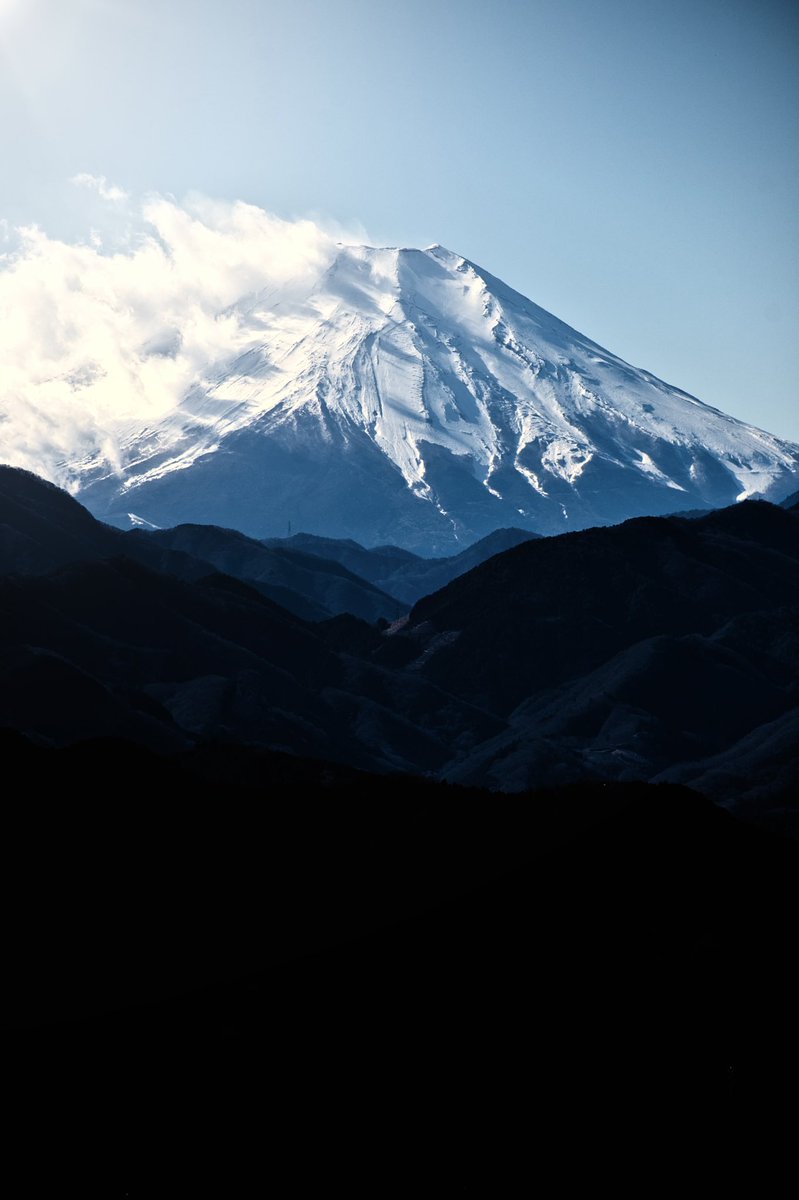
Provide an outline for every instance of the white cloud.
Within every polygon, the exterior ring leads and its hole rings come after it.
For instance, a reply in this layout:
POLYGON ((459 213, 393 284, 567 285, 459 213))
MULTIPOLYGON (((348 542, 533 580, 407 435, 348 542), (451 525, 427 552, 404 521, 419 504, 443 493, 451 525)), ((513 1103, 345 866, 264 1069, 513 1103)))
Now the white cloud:
POLYGON ((128 199, 128 193, 118 186, 108 182, 105 176, 97 176, 87 173, 79 173, 72 177, 70 181, 75 186, 88 188, 96 191, 102 200, 112 203, 119 203, 128 199))
MULTIPOLYGON (((252 345, 257 333, 248 322, 246 298, 266 289, 293 294, 307 290, 328 266, 340 241, 364 241, 361 230, 353 237, 308 220, 286 221, 250 204, 217 202, 195 195, 182 203, 156 194, 131 207, 125 230, 111 245, 94 229, 84 243, 72 244, 51 238, 37 226, 17 229, 0 258, 0 461, 24 466, 68 486, 80 459, 100 457, 117 465, 125 423, 144 424, 173 410, 193 387, 204 382, 209 371, 252 345)), ((72 181, 93 189, 105 204, 118 207, 129 198, 103 177, 83 176, 72 181)))

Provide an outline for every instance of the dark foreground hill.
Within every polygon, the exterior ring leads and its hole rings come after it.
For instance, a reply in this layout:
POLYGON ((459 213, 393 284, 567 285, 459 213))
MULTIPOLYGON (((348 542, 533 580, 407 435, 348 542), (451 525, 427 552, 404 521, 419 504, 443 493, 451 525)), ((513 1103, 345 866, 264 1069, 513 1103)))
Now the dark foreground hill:
POLYGON ((6 1064, 21 1134, 45 1130, 63 1171, 62 1141, 85 1147, 81 1179, 141 1195, 207 1176, 217 1150, 227 1188, 244 1168, 232 1148, 241 1137, 269 1150, 270 1171, 288 1159, 300 1180, 317 1182, 342 1160, 359 1191, 375 1179, 409 1182, 419 1174, 461 1188, 481 1178, 517 1178, 535 1143, 540 1163, 560 1144, 658 1112, 731 1120, 790 1086, 797 1066, 795 937, 798 845, 742 824, 695 793, 681 787, 615 783, 504 796, 401 777, 370 776, 298 758, 210 746, 167 760, 132 744, 93 742, 54 752, 5 734, 1 745, 6 776, 26 783, 11 789, 3 809, 4 845, 13 848, 5 873, 4 1016, 15 1032, 6 1064))

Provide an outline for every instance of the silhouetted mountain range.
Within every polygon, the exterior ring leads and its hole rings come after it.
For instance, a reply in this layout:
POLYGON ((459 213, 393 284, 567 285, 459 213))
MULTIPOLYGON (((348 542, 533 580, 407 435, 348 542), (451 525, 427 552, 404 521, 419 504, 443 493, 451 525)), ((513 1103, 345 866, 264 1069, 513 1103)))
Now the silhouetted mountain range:
POLYGON ((307 620, 318 621, 346 612, 368 621, 397 619, 410 604, 498 552, 537 535, 521 530, 498 530, 457 555, 442 559, 426 559, 394 546, 368 550, 355 542, 302 535, 259 542, 236 531, 201 525, 182 525, 170 530, 146 530, 138 528, 124 533, 95 519, 68 494, 26 472, 0 467, 0 574, 43 574, 65 564, 125 557, 191 582, 220 571, 252 585, 257 591, 307 620))
POLYGON ((199 527, 125 534, 100 524, 67 495, 23 472, 2 471, 4 565, 1 646, 6 684, 0 704, 1 723, 57 745, 97 735, 131 737, 161 751, 191 746, 201 739, 254 744, 371 769, 430 772, 458 782, 514 790, 599 779, 680 781, 756 819, 794 829, 799 701, 799 523, 793 510, 753 500, 700 517, 639 518, 614 527, 522 542, 452 579, 453 574, 497 545, 525 537, 507 530, 453 559, 424 561, 391 546, 376 550, 302 537, 266 546, 230 531, 199 527), (452 580, 398 618, 402 605, 384 589, 414 593, 423 579, 452 580), (293 598, 293 607, 340 614, 311 624, 263 595, 268 588, 293 598), (341 612, 346 604, 370 615, 371 622, 341 612))

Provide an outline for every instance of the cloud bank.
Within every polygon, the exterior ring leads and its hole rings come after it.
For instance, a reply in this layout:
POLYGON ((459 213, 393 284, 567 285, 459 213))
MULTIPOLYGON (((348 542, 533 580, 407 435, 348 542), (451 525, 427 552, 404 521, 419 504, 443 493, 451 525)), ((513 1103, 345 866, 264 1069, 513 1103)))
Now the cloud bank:
POLYGON ((32 470, 68 487, 80 463, 101 458, 113 466, 118 463, 120 439, 132 421, 138 427, 173 410, 192 387, 205 383, 208 371, 248 349, 257 333, 247 321, 248 298, 265 292, 296 295, 308 291, 330 264, 340 242, 365 241, 363 231, 347 232, 305 220, 287 221, 250 204, 218 202, 197 195, 182 202, 156 195, 137 203, 104 178, 80 174, 71 182, 92 192, 109 212, 107 231, 91 230, 79 245, 53 239, 37 227, 10 229, 0 223, 0 461, 32 470))

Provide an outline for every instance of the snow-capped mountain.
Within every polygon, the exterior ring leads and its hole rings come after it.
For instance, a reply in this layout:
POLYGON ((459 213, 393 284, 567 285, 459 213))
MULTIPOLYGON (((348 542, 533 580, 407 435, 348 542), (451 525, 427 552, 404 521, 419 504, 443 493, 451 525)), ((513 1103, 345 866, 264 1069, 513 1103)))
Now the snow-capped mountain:
POLYGON ((132 421, 118 434, 119 458, 113 469, 99 456, 69 465, 73 489, 94 513, 115 524, 145 523, 162 526, 188 521, 230 526, 261 537, 297 530, 377 544, 389 542, 428 553, 447 553, 501 526, 519 526, 548 534, 632 517, 720 505, 757 494, 778 500, 798 486, 799 447, 725 415, 606 351, 474 264, 438 245, 423 250, 342 247, 321 280, 298 295, 266 291, 239 303, 230 313, 248 333, 247 350, 193 388, 173 412, 145 428, 132 421))

